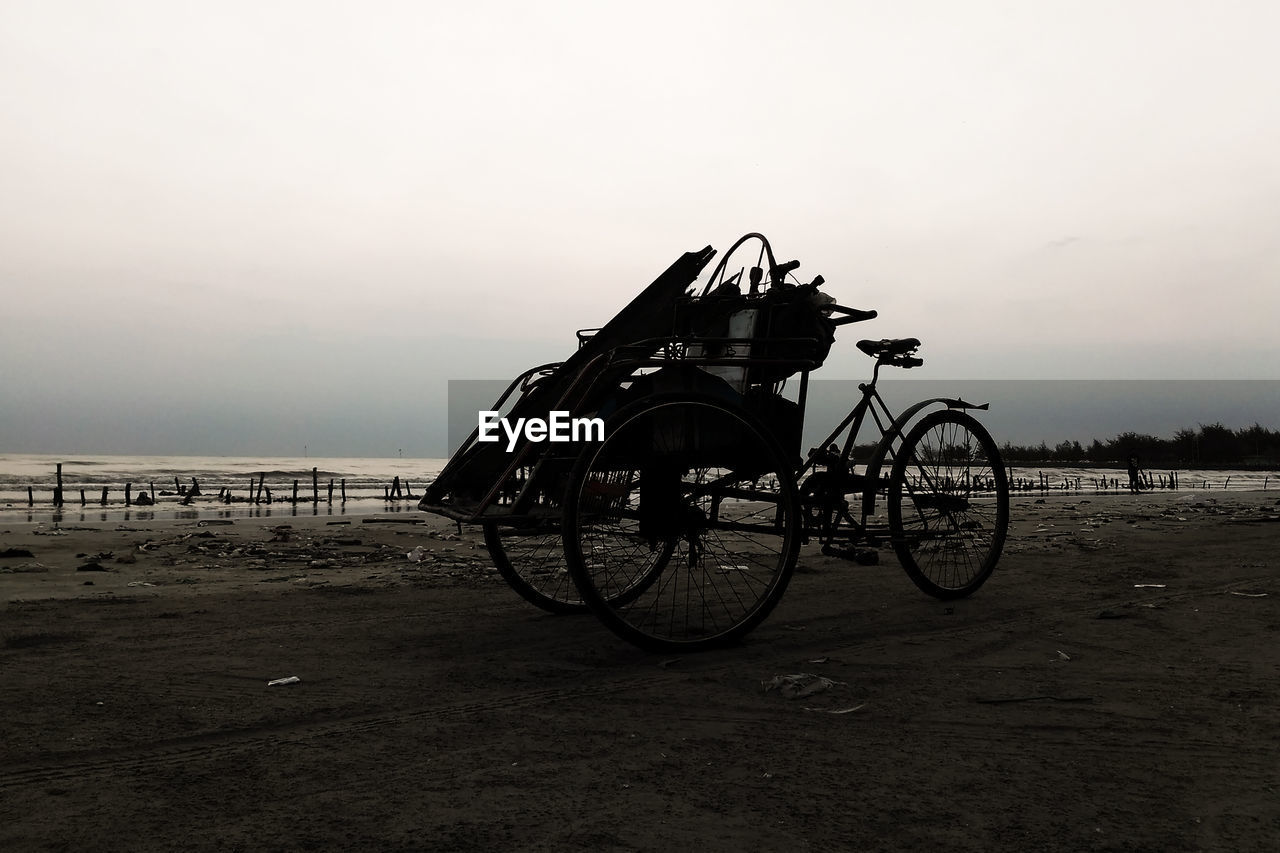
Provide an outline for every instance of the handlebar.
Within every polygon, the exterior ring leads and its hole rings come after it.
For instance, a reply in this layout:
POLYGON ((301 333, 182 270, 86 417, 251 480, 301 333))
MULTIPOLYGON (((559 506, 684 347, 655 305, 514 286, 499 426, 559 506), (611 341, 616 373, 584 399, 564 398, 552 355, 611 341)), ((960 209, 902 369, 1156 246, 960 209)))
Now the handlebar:
POLYGON ((786 276, 798 268, 801 263, 797 260, 793 260, 788 262, 774 266, 770 271, 772 284, 776 287, 782 286, 786 276))
POLYGON ((828 306, 832 313, 843 313, 845 316, 832 319, 835 326, 837 326, 874 319, 878 316, 878 312, 874 310, 865 311, 846 307, 836 304, 828 306))

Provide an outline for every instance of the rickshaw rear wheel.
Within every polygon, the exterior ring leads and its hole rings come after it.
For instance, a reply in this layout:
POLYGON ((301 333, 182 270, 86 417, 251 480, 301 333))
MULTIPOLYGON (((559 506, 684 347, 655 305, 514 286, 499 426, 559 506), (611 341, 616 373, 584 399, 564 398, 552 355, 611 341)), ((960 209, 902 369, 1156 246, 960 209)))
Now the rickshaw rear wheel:
POLYGON ((519 530, 489 522, 483 525, 485 543, 495 566, 508 585, 528 602, 548 612, 558 614, 584 613, 588 610, 566 568, 561 535, 558 525, 552 529, 519 530))
POLYGON ((761 419, 735 404, 712 396, 658 395, 632 403, 606 422, 603 442, 586 447, 576 462, 565 501, 563 534, 566 562, 582 599, 613 632, 636 645, 652 651, 692 651, 737 642, 770 614, 785 591, 797 558, 802 532, 795 475, 783 452, 761 419))
POLYGON ((888 516, 893 547, 909 577, 925 593, 944 600, 966 597, 982 586, 991 575, 1002 552, 1009 523, 1009 493, 1007 475, 996 444, 985 428, 972 416, 956 410, 939 410, 924 417, 909 431, 895 457, 888 488, 888 516))

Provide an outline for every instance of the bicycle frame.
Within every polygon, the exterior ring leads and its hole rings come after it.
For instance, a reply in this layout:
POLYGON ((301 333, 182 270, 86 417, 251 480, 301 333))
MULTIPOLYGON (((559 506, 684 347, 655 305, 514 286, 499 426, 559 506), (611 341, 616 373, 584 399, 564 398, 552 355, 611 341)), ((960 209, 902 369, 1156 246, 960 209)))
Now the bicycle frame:
MULTIPOLYGON (((855 519, 845 508, 843 516, 853 528, 849 537, 852 542, 860 539, 868 530, 867 519, 874 514, 876 496, 885 483, 880 473, 886 462, 892 462, 895 450, 905 438, 906 427, 919 412, 932 405, 940 404, 950 408, 986 410, 990 404, 973 404, 958 398, 931 398, 917 402, 895 417, 876 387, 881 367, 890 362, 882 358, 876 361, 871 380, 858 386, 862 396, 849 413, 810 454, 796 474, 798 480, 816 467, 826 454, 826 448, 848 429, 848 434, 839 455, 841 477, 855 478, 850 461, 866 417, 869 413, 880 435, 862 478, 860 519, 855 519)), ((838 511, 834 524, 825 523, 819 535, 832 540, 840 525, 840 515, 838 511)), ((807 373, 801 391, 802 398, 807 392, 807 373)), ((824 510, 829 512, 832 507, 824 505, 824 510)))

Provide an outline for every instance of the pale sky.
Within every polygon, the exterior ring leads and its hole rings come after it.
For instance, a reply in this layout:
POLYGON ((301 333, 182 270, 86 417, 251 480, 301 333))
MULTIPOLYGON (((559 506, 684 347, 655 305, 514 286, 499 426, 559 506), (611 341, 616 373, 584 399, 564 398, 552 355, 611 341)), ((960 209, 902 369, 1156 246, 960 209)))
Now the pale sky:
POLYGON ((682 253, 759 230, 843 303, 880 311, 880 319, 844 329, 820 378, 862 377, 870 363, 852 346, 857 337, 919 336, 927 379, 1073 378, 1280 379, 1280 58, 1280 4, 1268 2, 559 2, 88 2, 0 0, 0 452, 116 452, 272 454, 437 455, 447 379, 504 377, 572 352, 574 329, 601 325, 682 253))

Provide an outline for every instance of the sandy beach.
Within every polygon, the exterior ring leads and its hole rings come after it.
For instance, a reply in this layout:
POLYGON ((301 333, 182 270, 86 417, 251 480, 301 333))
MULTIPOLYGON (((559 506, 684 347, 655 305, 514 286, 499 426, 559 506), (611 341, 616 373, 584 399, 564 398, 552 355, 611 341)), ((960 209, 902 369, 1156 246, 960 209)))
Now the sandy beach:
POLYGON ((869 568, 825 558, 809 545, 780 608, 739 647, 677 658, 649 655, 624 644, 588 616, 549 616, 521 601, 492 569, 478 533, 423 515, 113 521, 54 525, 0 520, 0 849, 705 850, 1272 850, 1280 836, 1280 764, 1275 754, 1280 615, 1280 494, 1183 492, 1124 496, 1018 498, 1006 554, 991 581, 971 599, 945 604, 920 595, 887 551, 869 568), (827 677, 830 689, 799 699, 763 687, 776 676, 801 673, 827 677))

